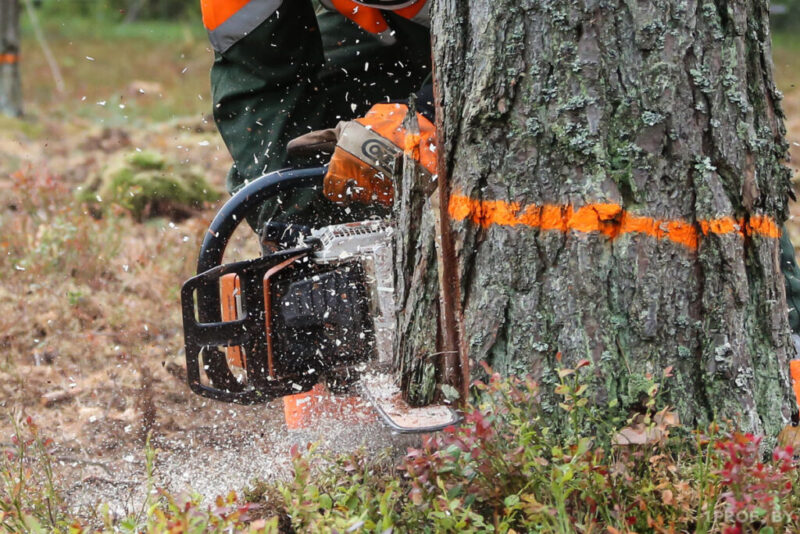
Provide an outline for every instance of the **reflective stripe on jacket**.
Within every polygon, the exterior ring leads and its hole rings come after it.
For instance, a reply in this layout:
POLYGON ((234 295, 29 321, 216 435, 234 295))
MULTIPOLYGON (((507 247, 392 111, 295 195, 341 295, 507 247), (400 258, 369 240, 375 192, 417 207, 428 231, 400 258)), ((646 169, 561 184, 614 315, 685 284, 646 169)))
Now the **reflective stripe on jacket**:
MULTIPOLYGON (((204 25, 208 31, 212 46, 219 52, 224 52, 240 39, 245 36, 278 10, 284 0, 201 0, 201 7, 204 25)), ((321 0, 325 7, 337 11, 360 26, 364 30, 374 34, 381 34, 391 31, 383 15, 383 11, 392 11, 400 16, 422 25, 429 26, 429 6, 427 0, 411 0, 407 2, 396 2, 394 7, 390 5, 380 8, 368 7, 352 0, 321 0)))
POLYGON ((240 39, 248 34, 269 17, 281 6, 283 0, 201 0, 201 7, 204 25, 208 31, 210 41, 215 50, 223 53, 240 39))

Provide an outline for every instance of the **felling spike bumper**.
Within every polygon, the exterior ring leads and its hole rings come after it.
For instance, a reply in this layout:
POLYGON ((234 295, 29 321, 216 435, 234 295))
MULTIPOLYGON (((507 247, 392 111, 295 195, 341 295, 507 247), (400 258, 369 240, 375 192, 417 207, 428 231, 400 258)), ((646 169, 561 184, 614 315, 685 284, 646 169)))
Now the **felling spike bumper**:
POLYGON ((790 361, 790 373, 793 383, 793 389, 795 394, 796 402, 798 409, 800 409, 800 359, 790 361))

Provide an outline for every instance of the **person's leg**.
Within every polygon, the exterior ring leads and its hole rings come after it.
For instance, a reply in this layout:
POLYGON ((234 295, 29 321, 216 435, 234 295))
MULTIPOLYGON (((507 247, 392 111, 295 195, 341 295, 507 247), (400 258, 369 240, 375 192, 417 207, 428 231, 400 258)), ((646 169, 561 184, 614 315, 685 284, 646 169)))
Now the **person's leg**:
POLYGON ((782 273, 784 277, 788 310, 789 312, 789 322, 794 334, 800 334, 800 269, 796 261, 794 248, 789 238, 788 233, 784 227, 781 235, 780 244, 781 256, 780 261, 782 273))
POLYGON ((211 72, 211 84, 215 122, 234 160, 234 167, 229 176, 228 188, 232 192, 238 191, 243 182, 286 165, 286 154, 282 147, 290 138, 305 132, 294 116, 297 109, 304 115, 303 122, 321 123, 324 110, 322 92, 315 80, 324 63, 322 44, 314 12, 310 2, 285 2, 278 11, 223 53, 216 53, 211 72))
MULTIPOLYGON (((795 394, 796 408, 800 409, 800 268, 797 263, 794 248, 790 240, 789 235, 784 225, 780 240, 780 266, 784 278, 789 321, 792 332, 794 355, 790 362, 790 374, 793 385, 793 390, 795 394)), ((799 414, 796 410, 793 415, 793 423, 797 425, 799 414)))

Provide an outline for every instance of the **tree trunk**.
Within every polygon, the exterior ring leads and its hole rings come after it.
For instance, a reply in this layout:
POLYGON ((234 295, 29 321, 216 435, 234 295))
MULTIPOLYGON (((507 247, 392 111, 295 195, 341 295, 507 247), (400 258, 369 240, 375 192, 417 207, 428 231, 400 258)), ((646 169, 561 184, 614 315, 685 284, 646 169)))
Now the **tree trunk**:
MULTIPOLYGON (((616 398, 623 406, 635 406, 660 370, 673 365, 675 376, 667 382, 666 399, 689 425, 730 417, 747 430, 775 435, 791 416, 789 329, 777 238, 786 215, 790 176, 782 164, 787 147, 773 78, 767 0, 613 0, 605 3, 594 0, 435 0, 432 11, 436 81, 442 107, 437 120, 449 212, 459 271, 460 343, 476 376, 480 360, 504 374, 533 374, 546 386, 556 382, 557 352, 566 367, 588 357, 602 403, 616 398)), ((404 300, 400 321, 406 321, 433 285, 404 300)), ((434 334, 429 333, 397 358, 421 357, 434 334)), ((433 221, 421 216, 415 235, 425 235, 433 221)), ((397 244, 408 251, 420 243, 397 244)))
POLYGON ((137 20, 140 13, 145 4, 145 0, 131 0, 127 2, 127 7, 125 15, 123 22, 127 24, 135 22, 137 20))
POLYGON ((22 112, 21 87, 18 61, 20 45, 19 20, 20 8, 17 0, 0 0, 0 113, 14 117, 21 116, 22 112))

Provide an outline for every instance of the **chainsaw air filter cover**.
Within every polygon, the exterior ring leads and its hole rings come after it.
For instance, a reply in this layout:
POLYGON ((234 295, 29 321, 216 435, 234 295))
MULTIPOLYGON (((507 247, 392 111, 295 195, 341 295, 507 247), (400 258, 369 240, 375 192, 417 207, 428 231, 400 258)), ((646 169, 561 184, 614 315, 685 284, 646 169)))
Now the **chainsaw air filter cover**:
POLYGON ((312 262, 295 262, 269 283, 269 312, 270 324, 268 331, 273 354, 273 371, 275 376, 291 377, 301 375, 316 374, 366 361, 374 350, 374 337, 371 323, 362 267, 358 260, 333 266, 319 266, 312 262))

